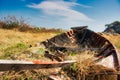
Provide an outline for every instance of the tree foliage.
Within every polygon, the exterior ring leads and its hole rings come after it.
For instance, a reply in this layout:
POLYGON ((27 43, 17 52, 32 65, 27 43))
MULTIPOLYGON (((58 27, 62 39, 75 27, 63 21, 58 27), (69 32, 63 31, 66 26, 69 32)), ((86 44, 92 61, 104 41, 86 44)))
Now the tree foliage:
POLYGON ((119 33, 120 35, 120 21, 115 21, 112 23, 104 25, 106 26, 106 30, 105 28, 104 32, 115 33, 119 33))

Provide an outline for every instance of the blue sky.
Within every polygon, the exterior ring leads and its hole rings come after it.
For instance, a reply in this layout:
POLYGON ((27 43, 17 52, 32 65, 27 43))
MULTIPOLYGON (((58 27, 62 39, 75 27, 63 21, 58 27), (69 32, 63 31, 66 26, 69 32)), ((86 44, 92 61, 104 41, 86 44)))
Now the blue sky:
POLYGON ((90 27, 88 28, 97 32, 103 31, 105 28, 105 26, 104 25, 112 22, 117 20, 120 21, 120 0, 0 0, 0 17, 4 17, 10 15, 14 15, 17 17, 23 16, 27 23, 36 26, 40 26, 50 28, 55 28, 70 29, 70 27, 81 26, 82 26, 86 25, 90 27))

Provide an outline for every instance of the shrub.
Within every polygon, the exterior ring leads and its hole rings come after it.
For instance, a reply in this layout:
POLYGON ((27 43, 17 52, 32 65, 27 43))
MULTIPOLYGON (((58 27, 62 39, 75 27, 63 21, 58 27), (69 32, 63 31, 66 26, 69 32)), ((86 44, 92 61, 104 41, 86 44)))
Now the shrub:
POLYGON ((6 16, 8 17, 4 17, 3 20, 0 20, 0 24, 1 28, 7 29, 11 29, 16 28, 20 26, 19 20, 14 16, 6 16))
POLYGON ((42 27, 35 27, 31 26, 25 22, 25 19, 23 17, 17 18, 14 16, 8 16, 3 18, 0 20, 0 28, 7 29, 13 29, 23 32, 34 32, 32 33, 45 32, 50 33, 50 32, 54 33, 52 32, 56 33, 60 33, 64 31, 60 29, 53 29, 55 28, 49 29, 42 27))

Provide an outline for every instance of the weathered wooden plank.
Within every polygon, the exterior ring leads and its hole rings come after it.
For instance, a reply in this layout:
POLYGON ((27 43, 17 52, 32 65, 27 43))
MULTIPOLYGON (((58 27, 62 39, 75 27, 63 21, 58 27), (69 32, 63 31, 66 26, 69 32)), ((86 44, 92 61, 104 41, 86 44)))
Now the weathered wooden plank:
POLYGON ((70 61, 56 62, 45 62, 41 61, 43 62, 39 61, 26 61, 12 60, 0 60, 0 71, 9 71, 13 70, 17 71, 22 70, 38 69, 47 68, 51 68, 62 67, 70 64, 75 62, 77 61, 70 61))

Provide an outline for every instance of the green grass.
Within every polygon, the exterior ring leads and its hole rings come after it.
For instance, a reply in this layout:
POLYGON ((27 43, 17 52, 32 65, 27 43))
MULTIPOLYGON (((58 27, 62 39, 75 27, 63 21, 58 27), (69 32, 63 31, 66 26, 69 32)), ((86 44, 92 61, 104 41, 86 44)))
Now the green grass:
POLYGON ((16 53, 25 51, 29 46, 23 43, 17 43, 17 44, 10 46, 9 46, 6 48, 1 51, 3 51, 3 55, 0 56, 0 59, 4 59, 9 58, 14 54, 16 54, 16 53))
POLYGON ((120 49, 120 42, 117 44, 117 48, 120 49))

